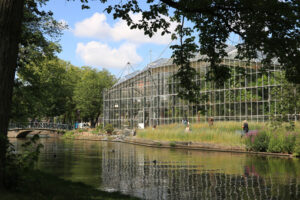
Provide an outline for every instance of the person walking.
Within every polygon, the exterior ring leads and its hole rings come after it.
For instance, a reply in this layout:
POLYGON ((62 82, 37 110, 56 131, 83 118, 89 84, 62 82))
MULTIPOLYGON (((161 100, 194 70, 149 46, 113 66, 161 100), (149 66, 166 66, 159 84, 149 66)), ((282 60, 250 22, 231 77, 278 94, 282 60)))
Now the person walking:
POLYGON ((245 119, 243 122, 243 126, 242 126, 244 134, 248 133, 249 129, 248 123, 245 119))

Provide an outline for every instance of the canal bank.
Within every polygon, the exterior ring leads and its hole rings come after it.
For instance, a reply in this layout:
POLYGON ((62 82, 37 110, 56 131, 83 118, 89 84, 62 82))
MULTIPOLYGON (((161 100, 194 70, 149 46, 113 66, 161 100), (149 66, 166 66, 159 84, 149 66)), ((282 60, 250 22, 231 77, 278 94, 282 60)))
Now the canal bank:
POLYGON ((193 142, 171 141, 165 141, 145 139, 137 137, 132 134, 126 135, 121 132, 117 135, 96 134, 88 132, 83 132, 79 133, 67 134, 61 137, 65 139, 83 140, 96 141, 101 141, 116 142, 125 143, 144 146, 150 147, 161 148, 184 149, 190 150, 207 151, 223 152, 234 153, 253 154, 258 155, 272 156, 283 157, 292 157, 292 154, 282 153, 261 152, 247 151, 245 146, 235 146, 231 145, 217 144, 198 142, 193 142))

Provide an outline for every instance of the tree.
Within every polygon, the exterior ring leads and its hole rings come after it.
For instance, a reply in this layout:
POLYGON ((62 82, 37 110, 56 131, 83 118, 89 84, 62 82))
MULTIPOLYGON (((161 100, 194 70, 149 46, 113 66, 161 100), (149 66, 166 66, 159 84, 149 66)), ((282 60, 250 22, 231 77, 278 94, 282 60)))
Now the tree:
POLYGON ((13 102, 11 118, 12 120, 17 121, 28 120, 28 118, 34 119, 39 118, 46 118, 51 119, 57 116, 64 115, 64 121, 68 118, 71 122, 70 116, 75 109, 75 104, 73 100, 73 94, 75 86, 79 77, 79 68, 57 58, 53 58, 51 59, 45 59, 38 63, 31 62, 21 69, 27 73, 18 73, 18 77, 16 81, 18 86, 14 88, 13 102))
POLYGON ((16 1, 2 0, 0 2, 0 98, 0 176, 0 187, 3 182, 6 150, 8 144, 7 137, 7 130, 9 119, 15 73, 18 66, 23 66, 31 60, 36 60, 37 63, 39 58, 48 56, 58 50, 57 45, 51 45, 48 40, 44 36, 44 34, 49 34, 50 36, 59 35, 57 31, 58 23, 51 18, 52 14, 53 13, 40 11, 39 7, 49 0, 20 0, 16 1), (46 22, 52 22, 50 23, 44 23, 46 22))
POLYGON ((91 127, 95 127, 97 120, 102 112, 103 100, 103 93, 104 89, 112 86, 115 80, 113 76, 106 70, 98 71, 89 67, 84 67, 82 71, 81 79, 78 83, 75 89, 74 97, 76 104, 76 108, 80 113, 80 117, 85 121, 89 120, 91 123, 91 127))
POLYGON ((286 125, 286 129, 290 130, 288 131, 294 130, 295 126, 295 122, 299 116, 300 108, 300 84, 294 84, 287 81, 283 76, 279 75, 279 77, 277 77, 277 81, 280 81, 281 85, 280 87, 276 87, 272 88, 271 92, 277 98, 277 102, 276 103, 280 106, 277 106, 277 110, 272 109, 271 113, 272 119, 272 127, 275 128, 280 128, 283 126, 281 125, 286 125))
POLYGON ((1 0, 0 3, 0 98, 0 162, 0 189, 3 185, 4 181, 4 171, 6 160, 7 138, 7 132, 11 102, 15 71, 17 63, 18 43, 19 43, 20 35, 21 23, 23 6, 24 0, 13 1, 9 0, 1 0))

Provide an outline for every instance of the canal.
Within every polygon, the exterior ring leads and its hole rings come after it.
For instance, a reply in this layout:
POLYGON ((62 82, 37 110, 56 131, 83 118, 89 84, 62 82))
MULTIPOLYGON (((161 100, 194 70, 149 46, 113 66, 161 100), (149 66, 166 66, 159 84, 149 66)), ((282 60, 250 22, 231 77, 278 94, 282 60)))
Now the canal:
MULTIPOLYGON (((121 143, 75 140, 62 140, 58 138, 43 138, 39 140, 44 146, 37 167, 43 171, 54 174, 67 180, 78 181, 85 183, 99 189, 107 191, 117 191, 144 199, 151 199, 155 200, 160 199, 300 199, 300 162, 298 159, 258 156, 243 154, 185 150, 153 148, 121 143)), ((11 139, 18 151, 24 140, 11 139)))

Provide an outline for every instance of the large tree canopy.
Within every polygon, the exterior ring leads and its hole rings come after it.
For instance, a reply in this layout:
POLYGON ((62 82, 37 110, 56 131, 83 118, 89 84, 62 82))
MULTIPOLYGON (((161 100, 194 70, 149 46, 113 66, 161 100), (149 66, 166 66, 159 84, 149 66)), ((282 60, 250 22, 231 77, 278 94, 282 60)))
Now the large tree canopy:
POLYGON ((107 70, 98 71, 89 67, 84 67, 81 73, 81 78, 78 82, 74 91, 74 98, 78 112, 80 113, 80 118, 84 121, 90 121, 92 127, 94 127, 99 117, 102 112, 103 98, 103 93, 104 89, 112 86, 115 81, 114 76, 110 74, 107 70))
POLYGON ((17 66, 17 76, 15 77, 15 81, 13 98, 12 119, 17 120, 37 117, 38 114, 50 114, 50 108, 61 104, 55 104, 51 105, 50 102, 54 97, 49 94, 49 90, 53 93, 59 93, 55 89, 54 82, 51 86, 51 81, 48 80, 56 79, 55 84, 64 90, 59 83, 60 83, 61 72, 67 64, 61 64, 55 57, 55 53, 60 51, 59 45, 55 43, 58 39, 65 27, 60 23, 55 20, 52 16, 52 12, 45 12, 40 8, 49 0, 25 0, 24 10, 20 43, 19 44, 19 50, 17 66), (45 105, 46 99, 49 104, 45 105), (52 89, 47 89, 52 86, 52 89))
POLYGON ((63 122, 67 122, 71 123, 75 115, 75 105, 73 99, 73 94, 75 86, 80 76, 80 69, 74 66, 69 63, 54 57, 53 59, 45 59, 38 63, 32 62, 22 67, 22 72, 26 70, 26 73, 18 73, 18 77, 15 81, 15 84, 13 96, 13 102, 11 116, 11 120, 20 122, 29 120, 29 118, 34 119, 48 118, 48 119, 59 116, 63 116, 63 122))
MULTIPOLYGON (((189 91, 189 93, 182 93, 183 97, 194 93, 197 89, 196 85, 186 78, 195 73, 186 62, 196 51, 207 56, 206 61, 210 62, 209 78, 220 81, 220 77, 228 77, 227 70, 220 66, 221 61, 227 54, 225 50, 229 37, 233 34, 240 36, 240 40, 236 45, 238 50, 237 59, 260 59, 267 69, 275 58, 285 71, 286 77, 290 82, 300 83, 300 0, 187 0, 155 0, 139 1, 135 0, 119 1, 114 4, 112 1, 100 0, 103 3, 109 4, 105 11, 113 14, 114 18, 120 18, 127 21, 128 25, 132 28, 136 28, 143 29, 145 34, 151 36, 162 28, 162 34, 169 33, 170 19, 179 23, 174 38, 180 38, 180 44, 172 46, 173 52, 174 62, 181 67, 177 75, 184 91, 189 91), (142 13, 142 19, 135 21, 131 18, 131 13, 142 13)), ((81 0, 83 8, 88 8, 88 0, 81 0)))

